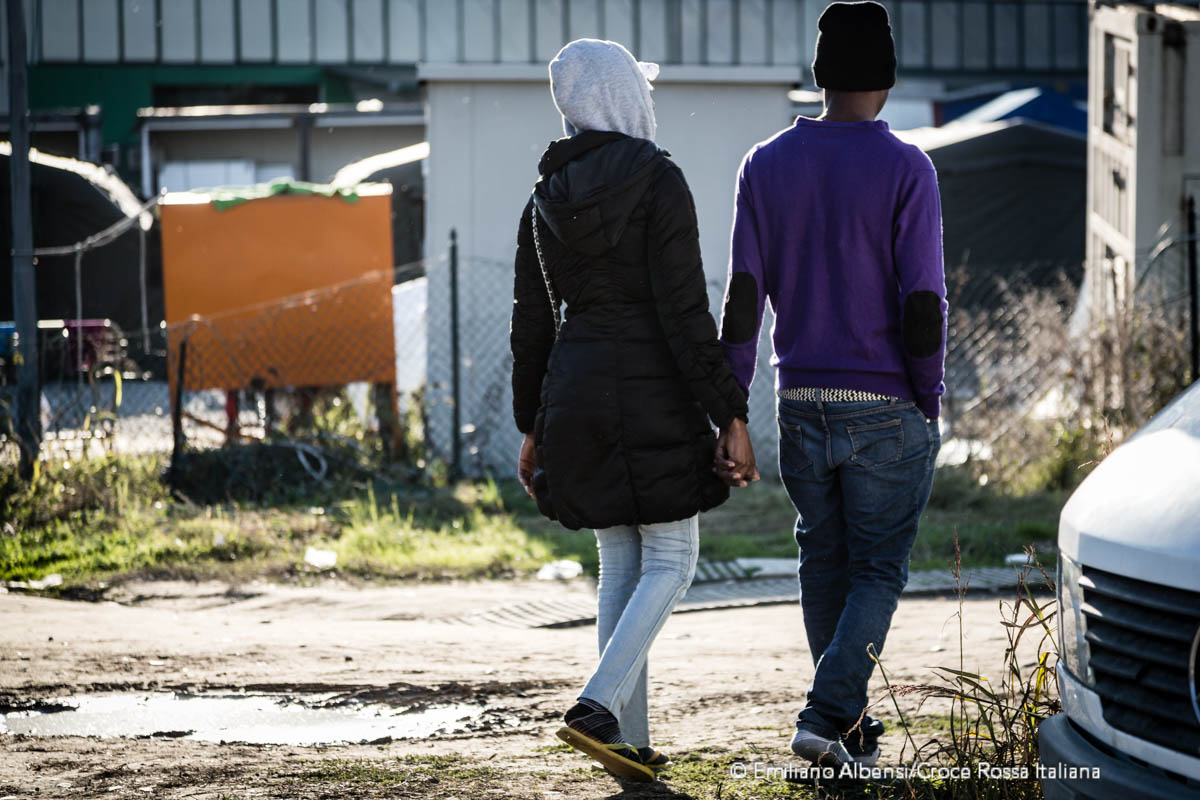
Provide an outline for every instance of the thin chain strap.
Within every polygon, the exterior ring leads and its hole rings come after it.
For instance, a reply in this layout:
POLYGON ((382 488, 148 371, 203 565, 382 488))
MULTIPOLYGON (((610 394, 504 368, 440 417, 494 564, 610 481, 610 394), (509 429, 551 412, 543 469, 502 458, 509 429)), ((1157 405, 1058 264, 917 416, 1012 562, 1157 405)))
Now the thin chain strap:
POLYGON ((561 325, 559 305, 553 290, 540 241, 539 228, 540 215, 535 205, 531 205, 531 224, 534 243, 539 264, 544 280, 552 312, 556 339, 561 325))

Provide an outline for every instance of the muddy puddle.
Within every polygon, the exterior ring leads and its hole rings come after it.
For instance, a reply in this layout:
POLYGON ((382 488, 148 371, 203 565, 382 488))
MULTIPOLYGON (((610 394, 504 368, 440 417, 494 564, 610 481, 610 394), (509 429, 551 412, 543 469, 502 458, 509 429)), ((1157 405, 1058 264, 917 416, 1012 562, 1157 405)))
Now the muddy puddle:
POLYGON ((464 703, 402 707, 365 703, 331 703, 333 695, 295 697, 237 694, 188 694, 165 692, 78 695, 51 699, 29 710, 14 711, 0 715, 0 733, 54 736, 143 737, 184 738, 214 742, 311 746, 315 745, 375 743, 450 735, 502 723, 480 703, 464 703))

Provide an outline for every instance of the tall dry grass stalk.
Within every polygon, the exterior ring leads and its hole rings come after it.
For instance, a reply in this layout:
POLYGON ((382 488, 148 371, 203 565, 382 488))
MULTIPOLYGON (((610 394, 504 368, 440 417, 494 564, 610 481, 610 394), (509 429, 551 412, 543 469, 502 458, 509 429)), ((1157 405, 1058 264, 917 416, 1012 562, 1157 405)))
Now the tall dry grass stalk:
POLYGON ((913 773, 919 766, 955 768, 953 780, 909 779, 891 787, 887 797, 1024 800, 1043 797, 1037 774, 1037 729, 1042 720, 1062 710, 1057 696, 1056 669, 1058 654, 1053 593, 1046 597, 1046 588, 1053 589, 1053 579, 1037 561, 1034 549, 1027 549, 1028 561, 1018 572, 1015 596, 998 604, 1007 642, 1002 674, 989 676, 966 670, 968 654, 963 622, 963 606, 969 580, 964 574, 956 536, 954 572, 956 583, 959 652, 956 667, 933 667, 934 683, 893 685, 882 661, 872 652, 887 685, 887 692, 872 705, 890 700, 906 736, 899 760, 913 773), (948 701, 947 729, 919 743, 899 700, 903 697, 918 697, 918 712, 929 703, 948 701), (1037 636, 1036 644, 1026 640, 1037 636))

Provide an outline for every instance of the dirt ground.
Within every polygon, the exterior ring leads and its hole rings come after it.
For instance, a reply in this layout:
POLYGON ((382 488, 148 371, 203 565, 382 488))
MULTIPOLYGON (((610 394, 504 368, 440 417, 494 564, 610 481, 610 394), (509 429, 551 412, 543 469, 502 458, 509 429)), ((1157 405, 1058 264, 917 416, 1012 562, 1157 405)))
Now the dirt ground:
MULTIPOLYGON (((588 600, 595 590, 586 579, 567 582, 454 582, 359 588, 333 582, 307 587, 173 583, 127 584, 105 602, 64 601, 12 592, 0 596, 0 708, 13 711, 55 697, 85 692, 167 690, 196 692, 235 689, 293 694, 341 692, 393 705, 468 700, 487 703, 482 723, 464 733, 372 745, 309 747, 218 744, 179 738, 42 738, 0 733, 0 798, 93 797, 231 798, 254 797, 691 797, 660 785, 649 790, 625 787, 557 744, 552 734, 595 661, 595 628, 529 629, 447 623, 444 618, 520 600, 588 600)), ((651 653, 651 709, 654 743, 678 757, 686 752, 786 762, 792 725, 812 670, 797 604, 675 614, 651 653)), ((931 666, 959 666, 957 604, 952 596, 902 599, 883 659, 893 683, 929 683, 931 666)), ((1007 594, 968 597, 964 607, 968 671, 997 675, 1003 662, 1006 639, 998 607, 1007 594)), ((898 759, 902 742, 889 701, 878 710, 893 724, 880 763, 898 759)), ((884 683, 876 669, 871 696, 882 696, 884 683)), ((905 712, 916 712, 916 700, 905 698, 905 712)), ((927 720, 942 711, 926 705, 927 720)))

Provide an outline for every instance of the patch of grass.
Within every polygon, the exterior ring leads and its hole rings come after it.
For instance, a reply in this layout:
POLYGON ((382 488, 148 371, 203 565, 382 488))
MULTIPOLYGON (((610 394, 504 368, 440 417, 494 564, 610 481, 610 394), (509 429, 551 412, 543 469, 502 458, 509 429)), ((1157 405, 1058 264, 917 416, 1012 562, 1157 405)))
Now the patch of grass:
MULTIPOLYGON (((957 530, 963 565, 972 567, 1002 565, 1006 555, 1022 552, 1029 544, 1052 554, 1057 532, 1057 520, 1065 495, 1046 492, 1014 496, 994 487, 982 486, 965 469, 944 467, 936 472, 931 500, 923 517, 912 555, 911 569, 946 569, 954 562, 954 535, 957 530)), ((796 557, 797 549, 793 533, 796 513, 778 480, 765 479, 744 489, 734 491, 728 503, 703 515, 701 523, 701 556, 714 561, 743 557, 796 557)))
POLYGON ((816 797, 810 789, 786 781, 777 776, 753 775, 753 763, 774 760, 759 754, 722 755, 715 757, 705 757, 694 753, 686 755, 674 762, 665 781, 675 797, 687 797, 706 800, 713 798, 734 800, 751 799, 775 800, 816 797), (746 776, 740 775, 744 765, 749 771, 746 776))
POLYGON ((463 792, 480 791, 501 785, 503 773, 499 769, 453 756, 422 756, 411 755, 387 761, 357 760, 333 760, 316 763, 292 779, 295 784, 325 784, 343 791, 352 791, 354 797, 375 789, 399 789, 404 797, 439 797, 463 792))
POLYGON ((449 494, 461 508, 447 514, 432 513, 417 500, 394 493, 379 495, 370 487, 365 496, 342 504, 339 509, 343 526, 337 539, 324 544, 339 552, 339 561, 349 572, 387 577, 454 575, 496 576, 533 571, 548 561, 567 557, 593 564, 597 561, 591 536, 573 535, 554 524, 518 515, 506 507, 495 484, 463 484, 436 494, 449 494))
POLYGON ((288 485, 255 501, 198 504, 173 495, 161 478, 167 464, 160 458, 112 457, 79 462, 46 462, 31 485, 18 482, 12 465, 0 465, 0 580, 36 580, 55 573, 64 576, 64 589, 132 577, 221 578, 241 579, 259 576, 300 579, 311 573, 302 560, 307 546, 336 550, 339 575, 400 578, 502 576, 528 572, 553 559, 572 558, 595 572, 597 557, 591 532, 572 533, 541 517, 516 485, 502 487, 490 482, 437 488, 395 481, 363 482, 340 476, 310 486, 303 493, 288 485), (528 508, 510 509, 509 499, 524 498, 528 508))
POLYGON ((127 457, 42 464, 37 480, 28 485, 18 484, 8 468, 0 468, 0 508, 4 508, 6 523, 0 531, 0 579, 29 580, 56 573, 63 576, 66 584, 103 581, 118 575, 137 574, 190 577, 250 575, 290 565, 296 545, 328 525, 323 520, 297 510, 243 509, 232 506, 200 507, 174 500, 160 478, 164 464, 157 458, 127 457))
MULTIPOLYGON (((306 547, 313 546, 338 552, 337 574, 368 578, 498 577, 527 574, 553 559, 575 559, 593 576, 598 568, 595 540, 590 531, 569 531, 542 517, 516 481, 465 483, 437 488, 383 475, 364 476, 344 471, 299 488, 284 477, 270 481, 268 460, 238 454, 231 463, 254 466, 255 499, 198 504, 176 494, 161 480, 166 461, 150 457, 114 457, 42 464, 38 479, 28 486, 17 481, 12 466, 0 467, 0 580, 30 580, 61 573, 67 588, 135 577, 246 579, 261 576, 300 581, 313 573, 302 561, 306 547)), ((953 558, 953 536, 957 532, 966 566, 995 565, 1029 544, 1053 543, 1061 496, 1043 493, 1016 497, 980 485, 964 471, 941 470, 913 552, 913 569, 948 567, 953 558)), ((734 493, 727 503, 703 515, 700 556, 714 561, 748 556, 795 558, 794 511, 778 481, 766 480, 734 493)), ((296 453, 275 449, 291 465, 296 453)))

